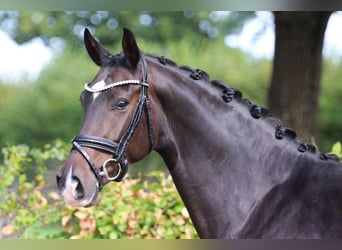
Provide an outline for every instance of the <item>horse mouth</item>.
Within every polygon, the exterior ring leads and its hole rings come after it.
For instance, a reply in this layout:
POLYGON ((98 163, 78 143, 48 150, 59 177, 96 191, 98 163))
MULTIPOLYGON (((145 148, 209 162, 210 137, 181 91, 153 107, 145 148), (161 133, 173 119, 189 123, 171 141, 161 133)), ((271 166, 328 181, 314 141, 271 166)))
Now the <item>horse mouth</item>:
POLYGON ((98 185, 94 186, 91 188, 86 188, 83 184, 78 177, 74 176, 73 177, 70 170, 67 176, 65 184, 62 190, 61 189, 61 194, 64 199, 65 203, 70 205, 74 207, 90 207, 96 204, 98 200, 98 197, 99 189, 98 185))
POLYGON ((83 205, 83 207, 88 208, 93 206, 97 203, 98 199, 98 193, 96 192, 94 196, 87 204, 83 205))
POLYGON ((92 206, 96 204, 98 201, 98 190, 97 190, 94 192, 88 197, 87 197, 80 199, 75 198, 75 196, 74 194, 70 194, 71 191, 66 189, 62 191, 62 195, 66 204, 70 205, 74 207, 83 207, 87 208, 92 206))

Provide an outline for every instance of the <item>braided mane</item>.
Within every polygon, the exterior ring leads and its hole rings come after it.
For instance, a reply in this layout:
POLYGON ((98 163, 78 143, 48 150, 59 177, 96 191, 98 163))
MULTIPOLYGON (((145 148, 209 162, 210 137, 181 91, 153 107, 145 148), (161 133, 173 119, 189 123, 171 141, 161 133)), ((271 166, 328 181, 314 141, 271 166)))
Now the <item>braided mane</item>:
MULTIPOLYGON (((224 82, 216 80, 211 80, 209 74, 204 71, 199 69, 195 69, 189 66, 179 66, 173 61, 163 56, 159 56, 148 54, 148 56, 158 60, 161 64, 165 65, 169 65, 173 67, 177 67, 181 70, 188 71, 189 73, 189 77, 196 81, 203 79, 209 82, 213 86, 221 90, 222 96, 222 102, 228 103, 234 99, 235 100, 243 104, 249 111, 251 115, 254 119, 265 119, 275 130, 275 138, 279 140, 284 138, 288 138, 294 141, 298 151, 302 153, 308 152, 314 154, 316 154, 317 149, 313 144, 307 143, 300 140, 297 136, 295 131, 290 128, 284 127, 279 119, 271 116, 270 117, 268 109, 257 105, 247 98, 243 98, 242 92, 237 89, 231 88, 227 86, 224 82)), ((319 159, 324 160, 330 160, 339 161, 339 158, 334 154, 329 154, 317 152, 319 159)))

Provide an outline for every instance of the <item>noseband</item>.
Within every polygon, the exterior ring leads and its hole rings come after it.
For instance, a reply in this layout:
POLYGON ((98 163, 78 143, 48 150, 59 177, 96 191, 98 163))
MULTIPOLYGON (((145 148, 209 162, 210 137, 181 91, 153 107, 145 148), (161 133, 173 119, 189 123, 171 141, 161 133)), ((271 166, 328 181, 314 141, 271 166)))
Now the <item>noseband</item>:
POLYGON ((94 89, 89 87, 89 83, 85 84, 85 90, 92 93, 97 93, 102 92, 114 87, 132 84, 137 85, 141 85, 140 93, 135 110, 129 124, 121 138, 118 142, 113 141, 105 138, 87 135, 78 135, 73 138, 72 143, 72 150, 76 150, 82 154, 82 155, 88 163, 97 180, 99 192, 103 188, 104 184, 103 183, 102 177, 106 177, 110 181, 122 181, 128 170, 128 162, 126 152, 129 142, 137 127, 141 118, 143 109, 144 109, 147 117, 148 133, 152 150, 154 143, 154 139, 152 123, 152 119, 149 99, 148 96, 147 65, 145 58, 141 55, 142 69, 142 81, 136 80, 126 80, 112 83, 99 89, 94 89), (112 154, 114 158, 109 159, 105 161, 100 169, 97 168, 94 162, 84 149, 83 147, 93 148, 104 152, 112 154), (109 176, 107 168, 112 163, 117 164, 118 168, 118 173, 114 176, 109 176))

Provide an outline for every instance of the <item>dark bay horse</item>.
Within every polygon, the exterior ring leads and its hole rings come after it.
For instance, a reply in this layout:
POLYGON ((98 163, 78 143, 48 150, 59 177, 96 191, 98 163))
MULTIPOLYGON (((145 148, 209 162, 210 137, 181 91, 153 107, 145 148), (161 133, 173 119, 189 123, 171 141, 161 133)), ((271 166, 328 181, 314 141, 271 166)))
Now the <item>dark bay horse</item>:
POLYGON ((83 38, 90 58, 101 68, 94 79, 86 84, 80 98, 84 113, 83 125, 79 135, 72 140, 72 152, 57 176, 58 187, 67 204, 86 207, 94 205, 101 188, 111 181, 120 181, 124 178, 129 164, 141 160, 153 149, 163 157, 200 237, 205 238, 342 238, 342 164, 335 161, 333 156, 316 152, 315 147, 297 139, 294 131, 285 127, 276 119, 269 116, 267 110, 243 98, 240 91, 228 87, 220 81, 212 81, 204 71, 187 67, 179 67, 172 61, 163 57, 141 54, 132 31, 125 28, 122 41, 123 53, 112 55, 86 30, 83 38))

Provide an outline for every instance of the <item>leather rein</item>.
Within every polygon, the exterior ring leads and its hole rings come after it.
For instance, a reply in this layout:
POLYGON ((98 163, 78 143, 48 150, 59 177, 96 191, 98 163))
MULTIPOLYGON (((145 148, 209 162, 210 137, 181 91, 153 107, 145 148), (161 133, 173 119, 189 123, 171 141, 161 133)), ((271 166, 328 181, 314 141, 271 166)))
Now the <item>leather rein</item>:
POLYGON ((89 87, 89 83, 85 84, 85 90, 92 93, 97 93, 102 92, 114 87, 132 84, 141 86, 140 94, 132 117, 127 128, 121 138, 118 142, 101 137, 86 135, 77 135, 72 140, 72 150, 76 150, 81 153, 89 165, 96 178, 99 191, 103 188, 104 184, 102 178, 105 177, 110 181, 115 181, 117 182, 122 181, 128 170, 128 161, 126 151, 131 138, 133 135, 141 119, 143 108, 147 118, 148 132, 151 148, 152 151, 154 144, 154 138, 152 122, 152 117, 149 98, 148 95, 147 64, 145 58, 141 54, 142 70, 142 80, 126 80, 112 83, 99 89, 94 89, 89 87), (100 169, 98 169, 93 161, 84 148, 85 147, 93 148, 108 153, 112 154, 114 158, 111 158, 105 161, 100 169), (106 168, 111 164, 117 164, 118 168, 118 172, 114 176, 110 176, 106 168))

